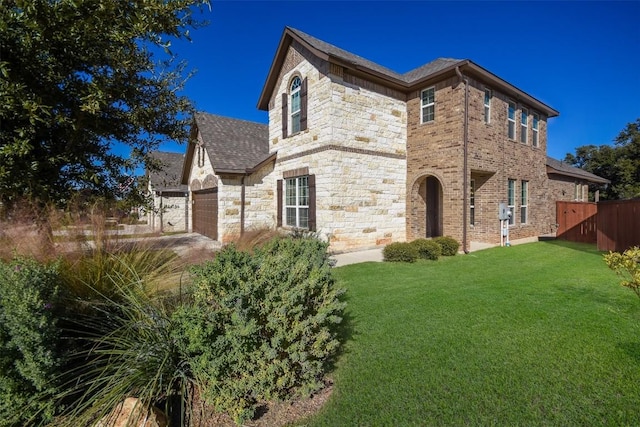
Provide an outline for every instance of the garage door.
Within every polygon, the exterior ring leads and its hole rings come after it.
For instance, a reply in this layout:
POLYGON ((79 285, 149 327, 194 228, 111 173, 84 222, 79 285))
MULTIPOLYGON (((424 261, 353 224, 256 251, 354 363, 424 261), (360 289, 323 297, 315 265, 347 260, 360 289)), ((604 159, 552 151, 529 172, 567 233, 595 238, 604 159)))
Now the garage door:
POLYGON ((193 231, 206 236, 217 241, 218 235, 217 231, 218 213, 218 187, 210 189, 202 190, 193 193, 193 231))

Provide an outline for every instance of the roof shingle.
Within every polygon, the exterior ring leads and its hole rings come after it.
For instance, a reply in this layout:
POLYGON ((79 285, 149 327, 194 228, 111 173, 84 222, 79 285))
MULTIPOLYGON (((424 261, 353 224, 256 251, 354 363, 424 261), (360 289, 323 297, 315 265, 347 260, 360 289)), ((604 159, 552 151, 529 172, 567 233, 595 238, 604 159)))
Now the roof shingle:
POLYGON ((590 182, 602 184, 606 184, 610 183, 610 181, 597 175, 591 173, 579 168, 574 167, 566 163, 548 156, 547 157, 547 163, 546 161, 547 168, 551 168, 553 172, 562 175, 583 179, 590 182))
POLYGON ((270 156, 268 138, 268 125, 259 123, 225 117, 206 113, 196 113, 195 122, 200 133, 215 172, 242 173, 258 165, 270 156))
POLYGON ((148 174, 152 187, 154 191, 187 191, 187 186, 180 183, 184 159, 184 155, 180 153, 174 153, 168 152, 157 151, 149 153, 153 160, 157 162, 160 169, 149 169, 148 174))

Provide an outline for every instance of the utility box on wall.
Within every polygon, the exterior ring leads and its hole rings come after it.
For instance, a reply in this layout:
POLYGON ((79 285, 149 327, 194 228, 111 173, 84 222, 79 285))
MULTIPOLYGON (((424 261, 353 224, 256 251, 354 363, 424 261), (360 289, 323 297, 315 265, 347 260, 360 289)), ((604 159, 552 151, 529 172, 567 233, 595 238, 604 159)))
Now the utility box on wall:
POLYGON ((510 216, 510 211, 507 206, 506 203, 500 203, 499 206, 499 220, 508 220, 510 216))

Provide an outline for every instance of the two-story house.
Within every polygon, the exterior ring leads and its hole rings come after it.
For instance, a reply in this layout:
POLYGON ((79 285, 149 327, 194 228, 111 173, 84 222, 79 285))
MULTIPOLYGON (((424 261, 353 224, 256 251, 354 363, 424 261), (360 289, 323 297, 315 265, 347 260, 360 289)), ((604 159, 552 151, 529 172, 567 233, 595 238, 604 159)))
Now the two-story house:
MULTIPOLYGON (((515 239, 535 236, 555 231, 555 198, 549 192, 550 178, 547 172, 547 119, 559 115, 556 110, 469 60, 441 58, 404 74, 400 74, 287 26, 284 31, 258 102, 258 108, 269 113, 268 141, 255 138, 252 148, 244 144, 241 152, 255 150, 254 165, 247 165, 240 171, 244 184, 237 180, 233 201, 243 208, 239 227, 263 225, 314 230, 330 240, 332 249, 338 251, 375 246, 422 237, 449 235, 461 241, 466 250, 472 241, 495 243, 500 242, 499 203, 505 203, 511 213, 510 234, 515 239), (255 201, 247 200, 247 190, 255 201)), ((198 146, 207 146, 207 141, 196 123, 196 134, 187 156, 198 146)), ((183 184, 199 173, 192 162, 184 168, 183 184)), ((218 154, 210 149, 208 156, 214 160, 218 154)))

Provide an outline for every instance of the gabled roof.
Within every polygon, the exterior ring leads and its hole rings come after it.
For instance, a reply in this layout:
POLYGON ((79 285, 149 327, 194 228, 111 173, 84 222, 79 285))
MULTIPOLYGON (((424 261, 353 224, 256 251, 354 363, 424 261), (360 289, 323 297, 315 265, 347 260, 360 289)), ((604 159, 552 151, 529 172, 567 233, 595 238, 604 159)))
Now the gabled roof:
POLYGON ((547 172, 560 175, 572 177, 599 184, 609 184, 610 181, 597 175, 591 173, 579 168, 574 167, 566 163, 548 156, 546 164, 547 168, 547 172))
POLYGON ((400 74, 383 66, 320 40, 301 31, 290 27, 285 28, 258 102, 258 109, 267 110, 269 99, 275 87, 280 70, 284 62, 289 46, 295 41, 301 44, 320 59, 331 62, 349 69, 356 74, 364 75, 374 81, 405 93, 415 90, 428 83, 455 74, 456 67, 463 73, 467 72, 482 80, 486 81, 494 87, 498 87, 509 96, 525 102, 539 111, 550 117, 558 116, 559 112, 490 72, 467 59, 439 58, 404 74, 400 74))
MULTIPOLYGON (((268 132, 268 125, 260 123, 220 116, 201 112, 194 115, 194 130, 199 131, 207 154, 216 174, 244 174, 252 172, 255 168, 274 157, 276 153, 269 153, 268 132)), ((187 159, 182 175, 182 182, 187 183, 189 171, 195 149, 195 144, 190 143, 187 152, 187 159)))
POLYGON ((148 169, 147 174, 153 190, 156 191, 187 191, 187 186, 181 184, 181 176, 184 158, 184 154, 158 151, 150 152, 150 156, 158 165, 159 169, 148 169))

